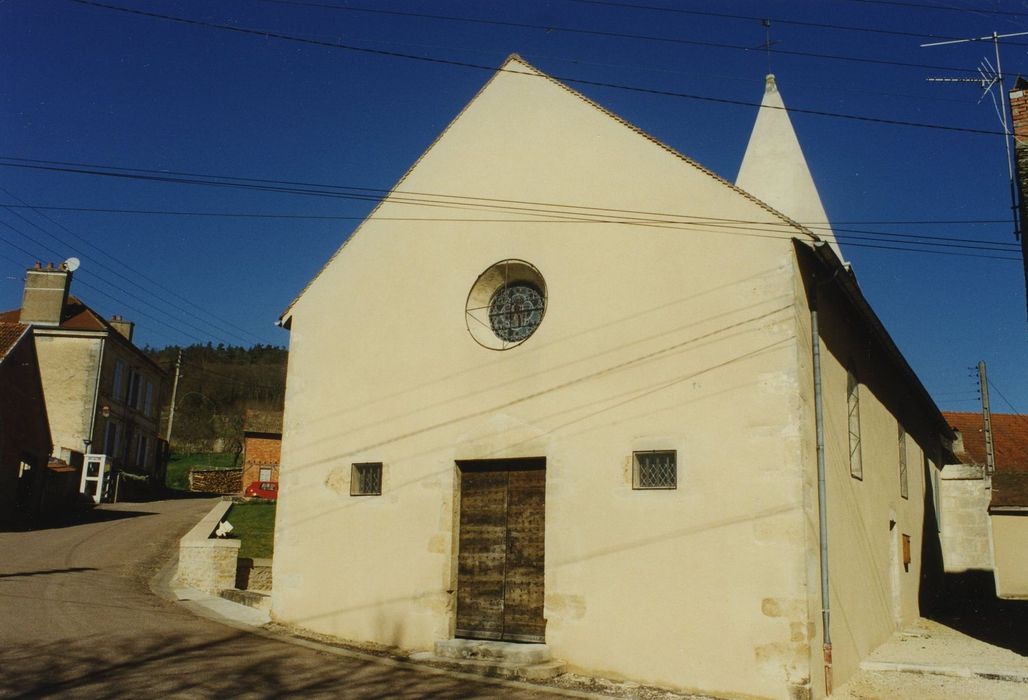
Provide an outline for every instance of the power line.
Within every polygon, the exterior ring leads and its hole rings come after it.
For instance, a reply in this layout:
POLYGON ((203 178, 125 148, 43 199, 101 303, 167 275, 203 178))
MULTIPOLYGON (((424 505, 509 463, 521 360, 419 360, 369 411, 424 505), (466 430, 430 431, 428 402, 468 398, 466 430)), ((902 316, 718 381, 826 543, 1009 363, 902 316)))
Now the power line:
MULTIPOLYGON (((250 336, 253 340, 260 341, 259 337, 208 310, 185 297, 142 272, 138 272, 136 276, 148 282, 164 292, 171 295, 210 317, 242 333, 250 336)), ((25 203, 21 198, 15 195, 5 188, 0 187, 0 191, 17 200, 24 206, 70 235, 92 247, 96 251, 127 268, 132 268, 129 264, 91 241, 69 229, 59 222, 25 203)), ((121 274, 100 262, 104 267, 128 282, 157 298, 157 295, 141 286, 134 280, 121 274)), ((17 208, 23 208, 16 205, 0 205, 8 209, 17 208)), ((234 337, 239 338, 239 336, 229 332, 234 337)))
POLYGON ((1006 16, 1023 17, 1028 17, 1028 13, 980 8, 965 8, 934 4, 929 5, 920 3, 906 2, 899 0, 848 0, 854 2, 912 8, 924 10, 934 10, 958 12, 966 14, 974 13, 1006 16))
MULTIPOLYGON (((389 194, 389 202, 395 204, 476 211, 484 210, 561 218, 544 223, 595 223, 636 225, 680 230, 684 227, 711 226, 721 229, 713 232, 733 233, 737 235, 778 238, 789 237, 793 225, 783 222, 779 230, 755 228, 769 224, 762 222, 594 207, 455 195, 418 193, 395 191, 389 194)), ((143 169, 132 169, 132 173, 117 173, 85 168, 68 168, 19 164, 15 167, 35 167, 80 173, 184 184, 233 187, 379 202, 383 191, 371 188, 300 184, 305 186, 301 189, 283 186, 266 186, 260 182, 276 183, 289 181, 260 180, 256 178, 238 178, 244 182, 215 181, 197 178, 226 176, 203 176, 191 173, 188 177, 174 177, 171 172, 152 176, 144 174, 143 169), (358 194, 309 188, 322 187, 364 192, 358 194)), ((924 242, 917 240, 898 240, 897 243, 923 246, 919 248, 887 246, 850 242, 850 246, 891 250, 959 255, 955 253, 929 249, 924 246, 967 248, 989 252, 1015 252, 1015 244, 967 241, 968 245, 959 245, 942 242, 924 242)), ((972 257, 1016 261, 1021 258, 958 253, 972 257)), ((932 238, 909 234, 894 234, 898 237, 909 239, 932 238)), ((858 235, 849 235, 852 240, 868 240, 858 235)), ((836 238, 847 238, 845 234, 836 238)))
MULTIPOLYGON (((594 30, 577 27, 545 25, 490 19, 362 7, 350 5, 346 6, 300 0, 257 0, 261 2, 273 4, 324 9, 337 11, 395 16, 442 21, 535 30, 622 39, 627 39, 742 51, 752 53, 765 50, 743 45, 621 32, 594 30)), ((770 49, 773 53, 794 56, 899 67, 972 73, 977 72, 970 69, 848 56, 779 49, 770 49)), ((80 0, 84 4, 98 4, 85 0, 80 0)))
MULTIPOLYGON (((159 319, 148 312, 123 300, 117 298, 78 276, 77 281, 81 284, 99 293, 112 301, 141 315, 161 325, 166 326, 186 336, 202 342, 202 337, 194 335, 181 327, 169 323, 165 320, 159 319)), ((61 253, 33 238, 26 233, 4 221, 0 220, 0 224, 61 258, 61 253)), ((125 294, 131 294, 126 290, 121 288, 107 280, 103 280, 105 284, 125 294)), ((8 244, 26 254, 35 257, 32 253, 15 245, 9 241, 3 240, 8 244)), ((188 323, 186 325, 201 333, 207 334, 207 330, 188 323)), ((151 308, 177 321, 167 312, 150 305, 151 308)), ((97 279, 104 279, 98 276, 97 279)))
MULTIPOLYGON (((364 220, 366 216, 318 214, 282 214, 255 212, 221 212, 177 210, 132 209, 120 208, 63 206, 36 204, 20 204, 0 203, 0 206, 8 208, 25 208, 52 211, 66 211, 90 213, 104 213, 237 218, 252 218, 314 220, 364 220)), ((1009 223, 1009 219, 922 219, 884 220, 835 220, 834 225, 964 225, 1009 223)), ((384 217, 388 220, 427 221, 444 219, 412 217, 384 217)), ((816 227, 818 222, 797 222, 809 228, 816 227)), ((1017 244, 997 243, 995 245, 1008 245, 1018 248, 1017 244)), ((499 221, 492 219, 481 219, 482 222, 499 221)), ((973 240, 971 239, 953 239, 957 240, 973 240)), ((463 222, 469 219, 458 219, 463 222)))
MULTIPOLYGON (((0 203, 0 207, 11 208, 33 208, 37 209, 80 212, 225 218, 250 218, 276 220, 305 220, 362 221, 368 217, 360 215, 324 215, 282 214, 247 212, 210 212, 175 210, 155 210, 85 207, 74 207, 35 205, 12 205, 0 203)), ((861 229, 843 228, 826 223, 797 222, 814 231, 831 231, 837 234, 862 234, 887 238, 918 239, 930 242, 947 242, 966 243, 984 246, 995 246, 997 250, 1019 252, 1020 246, 1015 243, 985 241, 976 239, 931 235, 923 235, 861 229)), ((375 217, 379 220, 390 221, 425 222, 506 223, 582 223, 569 220, 524 219, 516 220, 506 218, 424 217, 375 217)), ((958 223, 1007 223, 1006 219, 963 221, 958 223)), ((889 223, 923 224, 949 223, 928 221, 886 222, 889 223)))
MULTIPOLYGON (((272 38, 331 48, 429 63, 467 68, 494 73, 501 72, 538 77, 537 73, 434 57, 421 56, 314 39, 264 30, 252 29, 148 12, 84 0, 68 0, 82 5, 189 25, 216 29, 260 37, 264 39, 272 38)), ((545 76, 561 82, 622 90, 632 92, 738 106, 761 107, 761 103, 742 100, 723 98, 583 79, 569 76, 552 75, 545 76)), ((1005 136, 1004 132, 1000 131, 880 118, 808 109, 788 108, 789 114, 804 114, 872 123, 994 136, 1005 136)), ((950 70, 970 73, 974 70, 912 64, 901 64, 936 70, 950 70)), ((764 108, 781 109, 785 108, 763 106, 764 108)))
MULTIPOLYGON (((122 274, 114 268, 108 265, 101 258, 93 258, 93 262, 109 272, 113 276, 121 280, 134 286, 157 299, 163 304, 177 312, 182 314, 190 318, 194 318, 194 315, 154 294, 133 280, 122 274)), ((29 225, 35 228, 59 243, 70 248, 75 247, 23 216, 18 211, 8 210, 14 215, 29 225)), ((157 311, 178 322, 184 323, 189 327, 197 331, 205 334, 209 331, 190 322, 179 319, 167 311, 158 308, 153 302, 148 302, 149 307, 157 311)), ((24 233, 9 226, 8 227, 40 245, 59 258, 63 258, 64 254, 43 244, 24 233)), ((113 288, 125 294, 132 296, 130 291, 113 283, 107 279, 96 276, 100 279, 113 288)), ((243 341, 243 338, 213 324, 207 324, 212 328, 243 341)), ((0 189, 10 195, 6 189, 0 187, 0 189)), ((97 246, 92 246, 98 250, 100 250, 97 246)))
POLYGON ((991 380, 987 380, 990 387, 992 387, 1004 402, 1011 410, 1014 414, 1023 419, 1028 417, 1023 415, 1006 397, 991 380))
MULTIPOLYGON (((566 0, 570 2, 596 6, 601 6, 698 16, 702 16, 751 21, 759 21, 766 20, 776 24, 865 33, 871 33, 916 38, 954 39, 955 37, 922 32, 910 32, 872 27, 866 27, 795 20, 771 17, 763 17, 752 15, 744 15, 698 10, 617 2, 606 0, 566 0)), ((1020 42, 1010 42, 1019 45, 1027 45, 1020 42)), ((263 1, 274 2, 279 0, 261 0, 263 1)))
MULTIPOLYGON (((93 258, 94 262, 112 274, 118 279, 139 289, 173 309, 180 314, 191 319, 196 316, 180 306, 160 297, 105 262, 102 257, 93 258)), ((130 269, 130 265, 94 243, 87 240, 59 222, 31 208, 27 207, 37 215, 45 219, 55 226, 59 227, 102 255, 130 269)), ((141 272, 139 277, 160 289, 184 301, 205 314, 213 318, 218 319, 212 312, 196 304, 174 291, 165 287, 141 272)), ((19 208, 6 205, 0 205, 18 218, 49 236, 62 245, 72 249, 75 247, 13 210, 19 208)), ((211 327, 236 339, 246 341, 244 337, 208 322, 211 327)), ((227 321, 223 322, 259 342, 260 338, 246 330, 238 327, 227 321)), ((116 286, 105 280, 112 287, 126 294, 133 294, 129 291, 116 286)), ((5 188, 0 186, 0 189, 8 195, 25 202, 5 188)), ((191 328, 205 333, 208 332, 186 321, 191 328)), ((51 249, 46 249, 60 257, 64 256, 51 249)), ((168 311, 161 310, 162 313, 174 318, 168 311)), ((156 309, 155 305, 150 301, 150 306, 156 309)))

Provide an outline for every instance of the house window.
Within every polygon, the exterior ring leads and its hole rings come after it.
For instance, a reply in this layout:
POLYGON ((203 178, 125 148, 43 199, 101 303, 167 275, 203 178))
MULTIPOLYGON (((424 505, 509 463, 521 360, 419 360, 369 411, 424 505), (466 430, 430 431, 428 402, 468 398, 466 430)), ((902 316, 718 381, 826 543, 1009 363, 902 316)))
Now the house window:
POLYGON ((642 451, 633 453, 633 489, 677 489, 677 459, 676 450, 669 451, 642 451))
POLYGON ((379 462, 371 463, 352 463, 350 496, 366 495, 381 495, 383 463, 379 462))
POLYGON ((112 420, 107 423, 104 441, 104 446, 103 450, 104 454, 111 456, 116 456, 120 434, 120 427, 118 423, 112 420))
POLYGON ((129 406, 134 408, 138 408, 141 376, 134 370, 130 370, 129 377, 128 394, 126 401, 129 406))
POLYGON ((153 412, 153 400, 154 386, 151 381, 147 380, 146 382, 145 397, 143 411, 146 416, 152 416, 153 412))
POLYGON ((137 466, 146 469, 147 465, 147 461, 149 444, 149 440, 147 436, 143 435, 138 438, 138 447, 136 457, 136 462, 137 466))
POLYGON ((862 466, 859 399, 859 383, 851 370, 847 375, 848 413, 849 457, 851 476, 858 479, 863 479, 862 466))
POLYGON ((901 497, 905 499, 909 498, 908 485, 907 455, 906 432, 902 425, 898 425, 898 457, 900 485, 900 491, 901 497))
POLYGON ((259 481, 272 481, 272 468, 268 467, 261 467, 259 470, 259 481))
POLYGON ((112 394, 113 398, 117 400, 123 400, 124 378, 124 362, 119 359, 115 361, 112 394))
POLYGON ((902 536, 902 551, 904 571, 909 571, 909 567, 911 562, 911 539, 910 535, 904 534, 902 536))

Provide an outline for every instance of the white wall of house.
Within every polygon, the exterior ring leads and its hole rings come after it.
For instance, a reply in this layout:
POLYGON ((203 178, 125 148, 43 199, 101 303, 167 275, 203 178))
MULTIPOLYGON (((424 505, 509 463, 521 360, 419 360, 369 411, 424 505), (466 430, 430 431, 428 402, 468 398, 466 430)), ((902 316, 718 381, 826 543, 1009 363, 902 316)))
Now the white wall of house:
POLYGON ((951 464, 945 466, 941 473, 940 488, 942 519, 941 526, 941 543, 945 571, 955 573, 971 570, 982 570, 989 571, 993 569, 991 534, 988 509, 991 498, 991 481, 984 475, 984 467, 977 465, 951 464))
POLYGON ((64 448, 80 452, 84 451, 84 441, 90 437, 91 416, 102 343, 101 334, 49 334, 45 328, 35 327, 35 341, 47 406, 55 454, 60 454, 60 449, 64 448))
POLYGON ((995 560, 995 578, 997 594, 1000 598, 1028 600, 1028 558, 1025 554, 1025 544, 1028 540, 1028 513, 1002 514, 995 513, 990 516, 995 560))

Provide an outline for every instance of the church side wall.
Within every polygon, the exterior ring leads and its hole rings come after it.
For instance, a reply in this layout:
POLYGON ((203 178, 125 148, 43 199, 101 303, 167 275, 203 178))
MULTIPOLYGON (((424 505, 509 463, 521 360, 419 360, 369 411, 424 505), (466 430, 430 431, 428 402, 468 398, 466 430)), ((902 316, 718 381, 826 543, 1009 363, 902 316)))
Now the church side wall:
MULTIPOLYGON (((830 285, 817 288, 819 326, 821 333, 822 382, 825 434, 833 685, 837 688, 858 670, 860 661, 899 627, 918 618, 922 554, 928 536, 928 549, 938 546, 938 531, 924 533, 925 507, 931 507, 931 492, 926 487, 926 476, 939 468, 939 438, 905 390, 905 382, 883 357, 830 285), (859 478, 851 472, 849 372, 857 378, 861 471, 859 478), (901 494, 899 425, 905 429, 904 444, 907 466, 907 498, 901 494), (904 565, 904 536, 909 537, 910 562, 904 565)), ((823 630, 821 619, 816 457, 811 441, 804 453, 808 474, 805 499, 808 505, 807 527, 810 543, 808 605, 816 631, 810 660, 816 696, 824 696, 823 630)), ((806 420, 814 426, 812 373, 805 380, 806 420)), ((812 286, 811 267, 803 263, 801 254, 801 278, 812 286)), ((806 353, 810 353, 810 324, 806 325, 806 353)))

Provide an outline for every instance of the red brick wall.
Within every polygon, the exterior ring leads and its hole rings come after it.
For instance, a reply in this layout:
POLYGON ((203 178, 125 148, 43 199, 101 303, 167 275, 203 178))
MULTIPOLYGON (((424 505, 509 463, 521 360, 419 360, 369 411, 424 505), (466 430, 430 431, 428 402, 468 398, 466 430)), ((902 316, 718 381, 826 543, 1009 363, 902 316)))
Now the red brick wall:
POLYGON ((242 481, 243 490, 250 484, 260 480, 260 468, 265 467, 271 467, 272 471, 271 481, 279 481, 279 465, 281 449, 281 438, 277 436, 268 436, 246 435, 244 439, 244 469, 242 481))

